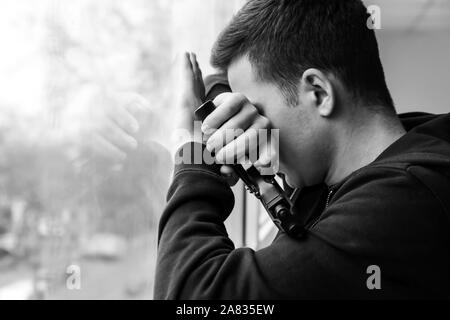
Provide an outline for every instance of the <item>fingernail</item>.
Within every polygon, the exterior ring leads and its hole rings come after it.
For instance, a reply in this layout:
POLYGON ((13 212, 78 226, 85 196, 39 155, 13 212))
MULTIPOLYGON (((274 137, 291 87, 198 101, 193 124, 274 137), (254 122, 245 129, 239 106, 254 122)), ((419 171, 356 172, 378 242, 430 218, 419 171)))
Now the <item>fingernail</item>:
POLYGON ((219 146, 217 142, 216 143, 217 138, 214 136, 210 137, 207 141, 207 147, 209 147, 208 151, 210 151, 210 152, 214 150, 219 146))
POLYGON ((212 136, 215 132, 215 130, 211 128, 207 128, 204 133, 204 135, 208 136, 212 136))
POLYGON ((201 129, 202 132, 206 135, 212 135, 215 131, 214 129, 209 127, 208 125, 204 124, 202 124, 201 129))
POLYGON ((139 129, 139 124, 137 122, 133 122, 131 128, 133 132, 133 133, 137 133, 138 132, 140 128, 139 129))
POLYGON ((208 142, 206 144, 206 149, 210 152, 214 151, 213 150, 213 145, 210 141, 209 139, 208 142))
POLYGON ((225 163, 224 159, 222 159, 223 157, 223 153, 221 149, 216 155, 215 158, 218 163, 221 164, 225 163))

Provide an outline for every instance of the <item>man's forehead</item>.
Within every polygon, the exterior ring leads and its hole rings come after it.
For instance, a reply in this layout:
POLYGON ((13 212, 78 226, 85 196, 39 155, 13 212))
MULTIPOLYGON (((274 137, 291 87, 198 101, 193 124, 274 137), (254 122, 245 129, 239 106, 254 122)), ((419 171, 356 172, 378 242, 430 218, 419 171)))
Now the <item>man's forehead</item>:
POLYGON ((227 72, 228 78, 229 83, 232 91, 240 92, 244 92, 248 90, 250 85, 255 82, 254 70, 252 65, 246 55, 235 59, 234 59, 228 68, 227 72))
POLYGON ((252 64, 246 56, 235 60, 230 65, 227 71, 228 80, 232 91, 244 94, 249 100, 252 103, 259 108, 262 113, 267 105, 278 105, 285 100, 281 92, 278 87, 271 83, 258 80, 256 74, 256 72, 252 64))

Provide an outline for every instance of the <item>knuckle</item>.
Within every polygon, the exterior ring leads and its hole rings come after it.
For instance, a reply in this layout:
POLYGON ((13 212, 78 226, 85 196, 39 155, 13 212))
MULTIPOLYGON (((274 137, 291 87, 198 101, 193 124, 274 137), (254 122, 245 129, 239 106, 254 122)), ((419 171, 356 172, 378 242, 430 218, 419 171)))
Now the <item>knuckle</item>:
POLYGON ((246 132, 246 134, 249 140, 250 139, 256 139, 258 136, 258 132, 256 128, 249 128, 246 132))
POLYGON ((245 130, 241 128, 232 128, 230 136, 233 136, 230 138, 234 139, 239 137, 245 135, 245 130))
POLYGON ((131 150, 135 150, 138 146, 138 144, 137 140, 130 136, 126 136, 126 143, 127 147, 131 150))
POLYGON ((241 102, 246 102, 247 100, 246 96, 244 94, 237 92, 238 93, 233 93, 234 99, 236 99, 236 101, 241 102))
POLYGON ((245 106, 245 105, 248 101, 246 97, 241 93, 231 93, 230 98, 229 96, 230 101, 230 105, 234 106, 235 108, 239 108, 239 109, 245 106))
POLYGON ((232 93, 230 92, 225 92, 218 95, 214 98, 213 103, 217 106, 227 100, 232 93))
POLYGON ((268 128, 270 125, 270 120, 268 118, 264 117, 261 116, 259 119, 259 123, 262 128, 268 128))
POLYGON ((220 151, 216 154, 215 158, 217 162, 217 163, 221 164, 225 164, 226 160, 225 162, 224 156, 224 152, 222 150, 220 151))
POLYGON ((237 111, 241 109, 243 105, 243 100, 241 96, 241 94, 237 93, 230 96, 229 103, 229 107, 234 110, 232 111, 237 111))
POLYGON ((250 115, 250 116, 255 117, 259 115, 257 108, 253 105, 249 103, 248 103, 245 105, 248 110, 248 111, 250 115))

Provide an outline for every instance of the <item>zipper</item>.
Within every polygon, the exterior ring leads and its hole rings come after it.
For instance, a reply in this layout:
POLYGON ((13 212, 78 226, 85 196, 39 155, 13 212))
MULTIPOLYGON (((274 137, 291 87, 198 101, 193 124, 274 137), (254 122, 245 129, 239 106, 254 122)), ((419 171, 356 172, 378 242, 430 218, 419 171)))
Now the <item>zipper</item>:
POLYGON ((328 193, 326 201, 325 207, 320 215, 307 226, 307 229, 311 229, 320 221, 322 216, 323 216, 323 212, 329 205, 329 203, 333 194, 333 193, 335 190, 336 185, 332 185, 334 186, 328 188, 328 193))
POLYGON ((331 199, 332 193, 333 195, 334 190, 331 186, 330 188, 327 196, 326 202, 325 209, 329 206, 329 203, 331 199))

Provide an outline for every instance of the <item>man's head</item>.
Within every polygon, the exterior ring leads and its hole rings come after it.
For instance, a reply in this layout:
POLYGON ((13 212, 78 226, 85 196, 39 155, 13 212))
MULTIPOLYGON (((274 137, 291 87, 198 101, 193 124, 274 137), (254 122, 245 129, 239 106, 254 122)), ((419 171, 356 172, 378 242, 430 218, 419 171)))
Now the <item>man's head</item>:
POLYGON ((386 85, 374 32, 367 27, 368 13, 361 0, 250 0, 239 12, 219 37, 212 51, 212 65, 227 72, 232 90, 245 94, 256 107, 270 119, 274 127, 280 129, 280 162, 282 171, 289 177, 290 184, 295 186, 308 185, 320 182, 327 168, 338 121, 356 119, 358 114, 382 113, 388 115, 394 114, 394 106, 386 85))

